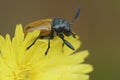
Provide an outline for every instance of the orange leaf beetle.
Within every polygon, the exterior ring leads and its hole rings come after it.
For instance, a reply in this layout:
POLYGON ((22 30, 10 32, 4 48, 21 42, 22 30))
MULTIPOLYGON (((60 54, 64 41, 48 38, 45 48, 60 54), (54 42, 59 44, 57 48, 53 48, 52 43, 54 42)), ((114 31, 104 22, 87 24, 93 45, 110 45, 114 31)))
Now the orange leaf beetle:
POLYGON ((33 31, 37 29, 41 31, 39 36, 38 37, 30 46, 30 47, 35 43, 37 39, 41 38, 48 37, 48 48, 46 50, 45 54, 46 56, 48 52, 50 47, 50 39, 53 39, 54 38, 54 34, 55 34, 60 38, 63 40, 63 44, 67 45, 70 49, 74 50, 74 48, 71 43, 64 39, 64 35, 69 36, 73 36, 73 38, 75 38, 75 34, 72 32, 71 27, 71 23, 72 25, 77 18, 80 12, 80 7, 78 7, 77 11, 73 19, 69 22, 64 19, 60 18, 46 19, 40 20, 30 23, 29 24, 25 26, 24 30, 25 34, 29 32, 33 31))

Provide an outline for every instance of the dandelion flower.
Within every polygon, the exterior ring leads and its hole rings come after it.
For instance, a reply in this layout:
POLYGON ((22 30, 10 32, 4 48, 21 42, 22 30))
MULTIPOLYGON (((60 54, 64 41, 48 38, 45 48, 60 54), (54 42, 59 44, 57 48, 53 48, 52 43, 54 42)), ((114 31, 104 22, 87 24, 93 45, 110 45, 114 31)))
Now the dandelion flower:
MULTIPOLYGON (((36 44, 32 45, 28 50, 27 48, 34 42, 35 38, 39 35, 40 31, 36 30, 32 32, 29 32, 25 37, 21 24, 18 24, 16 28, 14 37, 11 39, 9 34, 6 34, 5 38, 2 36, 0 36, 0 80, 88 80, 89 78, 88 72, 89 74, 92 70, 92 66, 89 64, 85 64, 83 63, 85 59, 89 54, 87 50, 74 53, 75 54, 71 54, 75 51, 73 51, 66 46, 62 47, 62 40, 57 37, 56 37, 52 40, 51 41, 50 49, 48 53, 49 54, 45 56, 44 54, 47 48, 48 42, 48 40, 46 39, 39 39, 34 43, 36 44)), ((75 39, 71 37, 65 37, 67 41, 68 39, 75 48, 76 50, 80 47, 80 43, 81 44, 78 37, 75 39)))

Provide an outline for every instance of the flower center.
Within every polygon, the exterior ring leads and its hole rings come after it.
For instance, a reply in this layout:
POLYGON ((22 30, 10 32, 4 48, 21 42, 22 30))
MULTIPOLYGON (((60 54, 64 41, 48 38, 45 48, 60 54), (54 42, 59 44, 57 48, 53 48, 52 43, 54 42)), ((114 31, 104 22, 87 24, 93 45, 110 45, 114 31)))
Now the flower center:
POLYGON ((32 80, 32 74, 29 72, 31 68, 26 66, 20 66, 20 69, 16 72, 15 73, 15 80, 32 80))
POLYGON ((28 71, 24 71, 19 74, 18 75, 18 80, 32 80, 31 76, 32 78, 32 76, 28 71))

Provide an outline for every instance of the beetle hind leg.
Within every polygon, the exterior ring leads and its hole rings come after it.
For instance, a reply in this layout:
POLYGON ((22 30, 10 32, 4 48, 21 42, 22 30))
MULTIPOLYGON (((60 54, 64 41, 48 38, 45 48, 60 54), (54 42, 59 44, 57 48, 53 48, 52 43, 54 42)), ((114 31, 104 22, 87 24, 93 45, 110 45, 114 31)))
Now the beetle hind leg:
POLYGON ((30 43, 30 45, 26 48, 28 49, 32 47, 35 43, 37 40, 38 39, 40 38, 38 36, 31 45, 30 43))

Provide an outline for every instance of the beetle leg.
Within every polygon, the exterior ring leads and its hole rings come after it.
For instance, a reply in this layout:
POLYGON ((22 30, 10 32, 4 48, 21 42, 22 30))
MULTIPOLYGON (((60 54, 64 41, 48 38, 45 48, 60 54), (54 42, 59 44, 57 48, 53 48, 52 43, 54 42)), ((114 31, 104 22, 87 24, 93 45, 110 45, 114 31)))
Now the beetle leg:
POLYGON ((50 37, 48 40, 48 47, 45 53, 46 56, 48 52, 50 47, 50 37))
POLYGON ((63 40, 64 42, 70 49, 75 50, 71 43, 70 44, 67 40, 63 40))
POLYGON ((39 37, 39 35, 34 41, 32 44, 30 44, 31 45, 27 47, 28 50, 31 46, 32 48, 32 45, 34 45, 37 40, 39 37))
POLYGON ((50 35, 50 39, 53 39, 54 37, 54 31, 52 30, 50 35))
POLYGON ((46 56, 48 52, 50 47, 50 38, 51 40, 54 36, 54 31, 52 30, 49 36, 48 41, 48 47, 45 53, 46 56))
POLYGON ((63 49, 64 45, 64 42, 62 45, 62 52, 64 53, 63 49))
POLYGON ((73 38, 76 38, 75 34, 72 32, 72 34, 73 38))
POLYGON ((71 43, 64 39, 64 35, 61 33, 57 33, 57 34, 63 41, 70 49, 75 50, 71 43))

